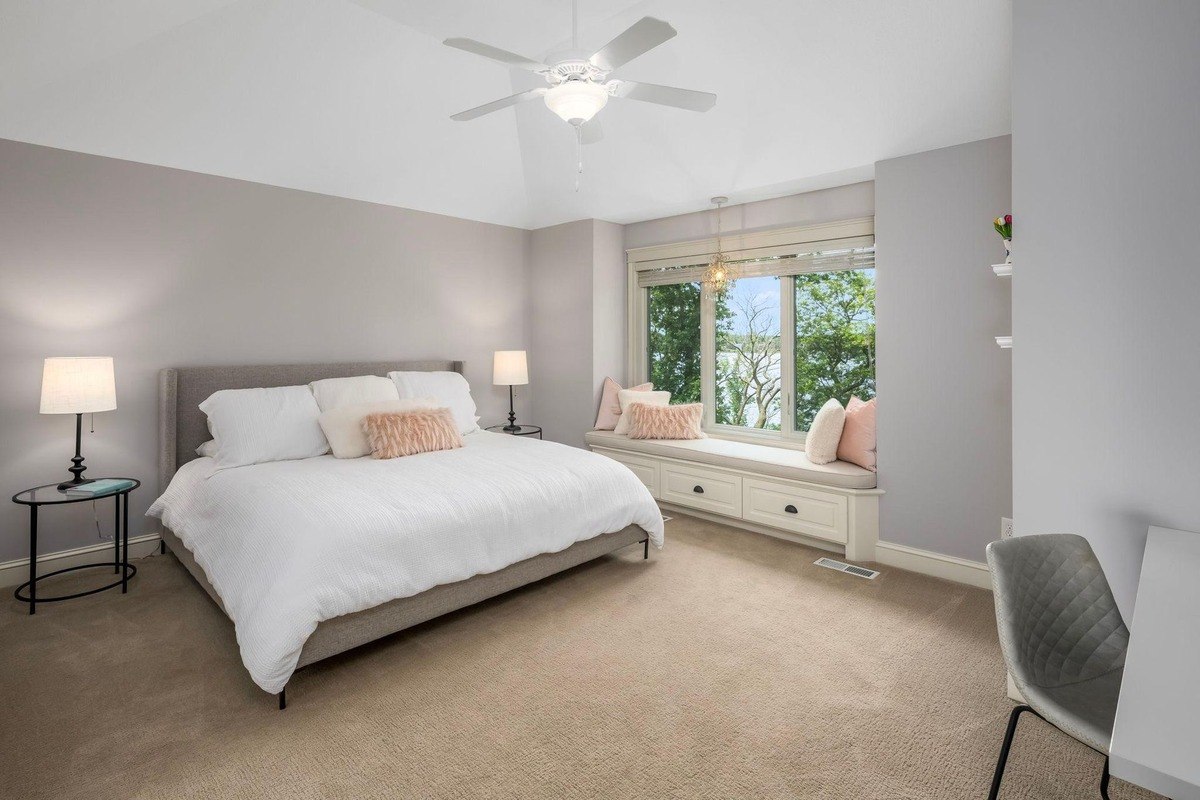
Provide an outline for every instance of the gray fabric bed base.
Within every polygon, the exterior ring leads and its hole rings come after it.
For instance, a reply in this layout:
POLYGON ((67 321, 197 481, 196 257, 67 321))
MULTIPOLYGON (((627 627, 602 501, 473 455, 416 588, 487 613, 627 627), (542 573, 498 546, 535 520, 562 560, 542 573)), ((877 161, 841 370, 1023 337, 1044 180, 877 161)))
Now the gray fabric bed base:
MULTIPOLYGON (((543 554, 516 563, 496 572, 478 575, 463 581, 438 586, 413 596, 394 600, 369 609, 321 622, 304 645, 297 666, 302 667, 542 579, 646 539, 647 535, 639 526, 631 525, 619 531, 603 534, 575 544, 563 551, 543 554)), ((162 534, 167 545, 189 572, 224 612, 223 604, 192 555, 172 531, 164 527, 162 534)))

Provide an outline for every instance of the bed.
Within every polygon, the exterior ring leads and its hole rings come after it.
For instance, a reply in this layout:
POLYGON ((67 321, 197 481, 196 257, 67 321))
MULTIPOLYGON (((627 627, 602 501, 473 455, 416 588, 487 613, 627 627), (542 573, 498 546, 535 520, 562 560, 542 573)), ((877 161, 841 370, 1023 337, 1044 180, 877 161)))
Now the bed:
POLYGON ((422 361, 163 369, 160 374, 160 496, 147 514, 161 519, 164 543, 235 625, 243 662, 256 684, 277 696, 284 709, 288 679, 299 668, 635 544, 662 547, 662 517, 645 487, 627 469, 603 457, 563 445, 483 431, 466 435, 464 448, 391 460, 315 458, 222 469, 194 452, 209 437, 207 419, 197 406, 216 390, 300 385, 326 378, 381 375, 397 370, 462 372, 462 361, 422 361))

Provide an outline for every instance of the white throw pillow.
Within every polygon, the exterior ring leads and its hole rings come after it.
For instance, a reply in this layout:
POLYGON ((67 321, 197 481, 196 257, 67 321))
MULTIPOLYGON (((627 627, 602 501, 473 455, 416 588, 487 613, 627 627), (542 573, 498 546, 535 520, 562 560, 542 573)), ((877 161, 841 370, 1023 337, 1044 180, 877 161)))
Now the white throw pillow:
POLYGON ((363 420, 368 414, 383 413, 397 413, 415 410, 438 408, 438 403, 433 397, 394 400, 346 405, 321 413, 319 423, 335 457, 340 459, 364 457, 372 453, 363 425, 363 420))
POLYGON ((815 464, 826 464, 837 460, 837 450, 845 422, 845 410, 837 399, 830 399, 822 407, 815 416, 807 434, 805 442, 805 449, 808 460, 815 464))
POLYGON ((630 424, 630 418, 626 413, 629 406, 635 403, 644 403, 652 405, 668 405, 672 394, 668 391, 648 391, 633 389, 621 389, 617 394, 621 412, 614 430, 615 434, 627 435, 630 424))
POLYGON ((329 446, 318 422, 320 410, 312 393, 307 386, 227 390, 219 390, 198 406, 208 417, 210 428, 218 444, 215 460, 220 467, 238 466, 275 461, 303 459, 322 455, 329 452, 329 446))
POLYGON ((471 395, 469 384, 460 373, 448 371, 396 371, 388 373, 388 378, 393 379, 401 400, 422 397, 433 397, 439 407, 445 407, 450 409, 461 434, 467 434, 478 430, 477 407, 471 395))
POLYGON ((321 412, 327 412, 343 406, 379 402, 394 401, 400 399, 395 383, 386 377, 368 375, 355 377, 326 379, 315 381, 309 384, 321 412))

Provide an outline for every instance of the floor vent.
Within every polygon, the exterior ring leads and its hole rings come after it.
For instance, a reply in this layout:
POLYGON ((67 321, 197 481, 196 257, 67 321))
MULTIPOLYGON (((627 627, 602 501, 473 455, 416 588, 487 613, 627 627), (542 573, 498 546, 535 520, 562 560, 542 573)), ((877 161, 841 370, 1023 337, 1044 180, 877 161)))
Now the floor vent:
POLYGON ((874 579, 880 574, 878 571, 872 570, 823 557, 814 562, 815 565, 854 575, 860 577, 870 579, 874 579))

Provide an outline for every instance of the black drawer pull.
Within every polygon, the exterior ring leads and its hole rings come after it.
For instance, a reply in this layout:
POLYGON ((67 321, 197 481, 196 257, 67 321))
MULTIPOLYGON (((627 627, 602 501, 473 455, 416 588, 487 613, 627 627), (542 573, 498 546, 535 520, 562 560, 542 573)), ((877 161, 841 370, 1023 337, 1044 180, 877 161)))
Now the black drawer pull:
POLYGON ((703 494, 704 490, 702 486, 701 485, 697 485, 693 487, 693 492, 699 494, 703 494))
POLYGON ((784 511, 791 514, 795 514, 798 513, 797 508, 793 505, 788 504, 785 508, 784 511))

